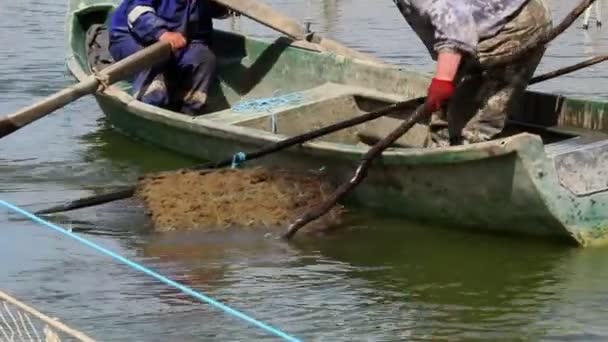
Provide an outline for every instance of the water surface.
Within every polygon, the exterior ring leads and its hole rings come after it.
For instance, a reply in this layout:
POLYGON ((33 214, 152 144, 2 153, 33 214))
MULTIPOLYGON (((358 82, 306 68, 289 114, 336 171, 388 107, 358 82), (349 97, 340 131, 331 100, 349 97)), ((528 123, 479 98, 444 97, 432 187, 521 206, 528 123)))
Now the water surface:
MULTIPOLYGON (((399 220, 366 214, 350 230, 324 239, 304 238, 290 245, 255 232, 157 235, 149 233, 141 208, 134 202, 124 201, 55 217, 53 221, 82 230, 85 237, 307 341, 480 340, 605 340, 608 336, 605 323, 608 318, 608 251, 575 249, 538 240, 450 231, 449 227, 422 227, 399 220)), ((102 341, 223 341, 273 339, 256 329, 50 231, 1 209, 0 288, 102 341)), ((125 138, 108 129, 94 100, 85 97, 5 139, 0 143, 0 198, 33 210, 71 198, 110 190, 130 182, 143 172, 189 164, 193 161, 125 138)), ((10 113, 74 82, 65 70, 64 20, 67 4, 62 0, 0 1, 0 113, 10 113)), ((310 16, 314 30, 389 62, 426 72, 434 66, 421 43, 405 23, 391 1, 311 1, 275 0, 267 2, 302 21, 310 16)), ((606 52, 608 31, 582 31, 580 22, 550 46, 538 72, 543 72, 606 52)), ((532 87, 539 90, 584 97, 606 97, 608 69, 603 64, 532 87)), ((273 32, 243 18, 241 30, 260 37, 276 36, 273 32)), ((574 4, 563 0, 549 1, 557 20, 574 4)))

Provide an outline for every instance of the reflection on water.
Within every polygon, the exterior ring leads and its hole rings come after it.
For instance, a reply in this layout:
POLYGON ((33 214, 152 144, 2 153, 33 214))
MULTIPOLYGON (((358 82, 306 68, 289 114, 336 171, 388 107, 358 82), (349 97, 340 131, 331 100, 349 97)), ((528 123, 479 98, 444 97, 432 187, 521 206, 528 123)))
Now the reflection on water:
MULTIPOLYGON (((293 245, 255 231, 235 232, 152 234, 149 224, 138 203, 129 200, 55 216, 53 221, 81 232, 83 236, 139 262, 307 341, 471 340, 559 339, 584 341, 606 339, 608 260, 607 250, 580 250, 535 240, 475 234, 434 227, 421 227, 364 213, 349 230, 322 239, 302 236, 293 245)), ((1 288, 101 340, 123 341, 252 340, 272 339, 260 331, 50 231, 0 209, 2 236, 0 240, 1 288)), ((0 145, 0 187, 3 199, 34 209, 75 197, 108 191, 132 181, 143 172, 187 165, 194 161, 125 138, 107 127, 95 102, 86 97, 3 140, 0 145)), ((64 0, 0 2, 0 107, 3 113, 14 111, 74 82, 65 72, 64 22, 66 5, 64 0)), ((311 16, 313 30, 390 62, 429 73, 433 64, 419 39, 414 35, 390 1, 317 1, 269 0, 283 12, 302 20, 311 16)), ((581 31, 581 21, 550 45, 538 74, 607 52, 607 34, 602 30, 581 31)), ((537 85, 533 89, 589 97, 605 97, 608 81, 606 64, 602 64, 537 85)), ((260 37, 273 37, 277 34, 241 17, 241 31, 260 37)), ((556 23, 575 3, 563 0, 551 0, 556 23)), ((228 29, 230 20, 217 24, 228 29)))

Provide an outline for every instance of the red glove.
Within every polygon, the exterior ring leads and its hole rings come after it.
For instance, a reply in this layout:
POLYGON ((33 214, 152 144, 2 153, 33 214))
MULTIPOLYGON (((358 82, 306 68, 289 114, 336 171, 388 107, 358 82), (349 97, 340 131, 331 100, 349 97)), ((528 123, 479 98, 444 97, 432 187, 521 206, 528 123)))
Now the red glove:
POLYGON ((433 78, 427 92, 426 106, 432 113, 438 110, 445 104, 447 100, 451 98, 455 90, 454 85, 452 81, 442 80, 437 79, 433 78))

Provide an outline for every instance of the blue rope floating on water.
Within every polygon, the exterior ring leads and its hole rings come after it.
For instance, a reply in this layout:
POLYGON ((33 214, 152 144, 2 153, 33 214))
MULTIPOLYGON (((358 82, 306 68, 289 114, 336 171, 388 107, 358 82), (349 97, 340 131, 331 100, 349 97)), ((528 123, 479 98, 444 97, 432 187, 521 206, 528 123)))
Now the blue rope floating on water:
POLYGON ((283 95, 279 95, 277 90, 272 97, 255 99, 247 100, 236 103, 231 109, 232 111, 241 113, 248 112, 253 112, 270 111, 270 110, 278 107, 296 104, 300 103, 304 99, 303 95, 298 92, 290 93, 283 95))
POLYGON ((290 342, 300 342, 300 340, 234 309, 192 289, 174 281, 144 266, 134 262, 120 255, 81 237, 72 232, 58 226, 3 200, 0 200, 0 206, 3 206, 39 224, 69 237, 73 239, 132 268, 142 272, 199 300, 225 312, 235 317, 254 325, 267 332, 290 342))

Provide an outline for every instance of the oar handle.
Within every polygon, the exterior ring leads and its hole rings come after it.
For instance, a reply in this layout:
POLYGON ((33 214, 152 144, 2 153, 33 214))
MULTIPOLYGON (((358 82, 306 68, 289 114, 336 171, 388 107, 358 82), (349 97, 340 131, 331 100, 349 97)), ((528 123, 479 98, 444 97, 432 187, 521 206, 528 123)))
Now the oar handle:
POLYGON ((78 83, 60 91, 34 104, 8 115, 0 120, 0 138, 4 137, 29 124, 80 98, 97 91, 102 82, 105 87, 119 81, 125 79, 139 71, 149 68, 169 58, 171 53, 171 48, 169 43, 163 42, 158 42, 126 58, 109 66, 97 74, 92 75, 87 77, 78 83))

